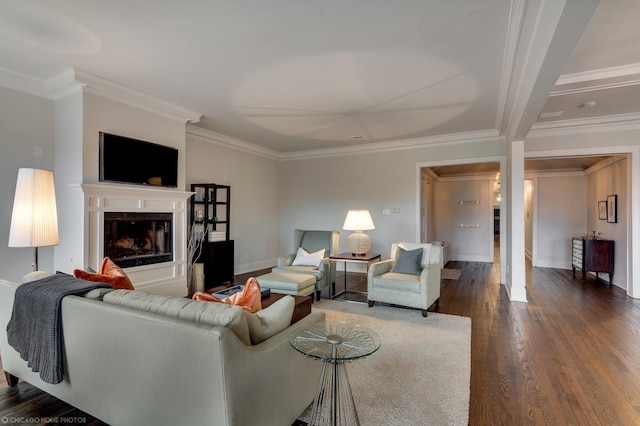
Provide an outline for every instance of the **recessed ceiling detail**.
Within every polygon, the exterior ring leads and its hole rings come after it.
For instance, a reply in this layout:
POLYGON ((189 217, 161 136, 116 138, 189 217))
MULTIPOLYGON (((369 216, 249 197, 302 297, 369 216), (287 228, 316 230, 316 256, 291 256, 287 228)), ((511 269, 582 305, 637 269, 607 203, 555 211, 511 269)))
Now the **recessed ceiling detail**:
POLYGON ((356 139, 378 140, 400 138, 435 127, 460 115, 475 101, 478 95, 478 84, 473 75, 454 63, 416 52, 392 50, 373 50, 303 56, 253 74, 232 94, 232 103, 237 113, 252 123, 277 133, 319 140, 342 141, 356 139), (268 87, 282 87, 286 81, 286 96, 273 98, 268 87))
POLYGON ((20 0, 3 0, 2 11, 0 15, 0 31, 19 44, 25 44, 40 49, 55 53, 73 55, 87 55, 96 53, 100 50, 101 42, 95 34, 77 22, 63 15, 43 7, 20 0))

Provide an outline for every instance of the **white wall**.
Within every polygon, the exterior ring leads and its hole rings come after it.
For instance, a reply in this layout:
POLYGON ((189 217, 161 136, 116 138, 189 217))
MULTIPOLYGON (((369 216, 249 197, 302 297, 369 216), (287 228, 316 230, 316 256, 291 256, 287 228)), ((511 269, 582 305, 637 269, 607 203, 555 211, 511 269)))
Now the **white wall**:
POLYGON ((55 102, 55 118, 56 186, 58 198, 58 215, 60 243, 55 249, 55 269, 63 272, 70 273, 76 268, 83 269, 88 266, 85 262, 85 245, 83 238, 85 234, 84 203, 81 191, 70 191, 71 186, 82 183, 83 173, 82 119, 83 109, 83 97, 81 91, 55 102))
MULTIPOLYGON (((238 274, 275 266, 277 257, 282 254, 279 240, 280 212, 280 184, 279 175, 280 163, 276 160, 227 147, 213 139, 187 133, 186 166, 187 189, 194 183, 215 183, 231 186, 231 213, 230 236, 234 241, 234 272, 238 274)), ((293 232, 288 239, 293 240, 293 232)))
POLYGON ((534 184, 532 180, 525 180, 525 207, 524 205, 525 213, 525 255, 532 261, 533 245, 534 210, 533 194, 534 192, 534 184))
POLYGON ((384 259, 389 257, 391 243, 399 241, 415 241, 417 237, 418 210, 417 201, 420 170, 416 169, 417 165, 426 163, 456 161, 465 158, 482 158, 504 154, 504 141, 497 140, 444 146, 430 146, 422 148, 383 152, 370 151, 361 154, 291 161, 284 161, 281 166, 281 210, 280 231, 281 251, 288 254, 292 249, 294 228, 336 229, 340 231, 340 251, 346 251, 346 239, 350 232, 341 229, 348 209, 368 209, 371 213, 376 229, 366 232, 372 239, 372 252, 380 253, 384 259), (397 208, 400 212, 389 215, 381 214, 384 208, 397 208))
POLYGON ((493 262, 493 203, 492 199, 493 189, 493 177, 485 179, 462 178, 456 179, 442 179, 436 184, 435 195, 435 203, 437 226, 437 233, 436 240, 450 242, 450 258, 454 261, 468 261, 493 262))
MULTIPOLYGON (((602 233, 602 238, 615 241, 615 258, 613 283, 619 287, 627 290, 627 245, 628 241, 627 192, 627 159, 625 158, 608 165, 597 167, 587 175, 586 233, 594 230, 598 233, 602 233), (599 220, 597 212, 597 201, 606 201, 608 195, 617 195, 617 223, 610 223, 606 220, 599 220)), ((609 280, 608 274, 600 274, 601 278, 609 280)))
MULTIPOLYGON (((34 248, 8 248, 8 241, 18 169, 22 167, 54 170, 54 105, 52 101, 9 89, 0 87, 0 154, 0 197, 3 201, 0 205, 0 278, 19 282, 26 273, 32 271, 34 248), (34 147, 44 147, 44 156, 40 158, 34 156, 34 147)), ((53 270, 54 247, 44 247, 39 249, 39 270, 53 270)), ((57 182, 57 174, 53 174, 57 182)), ((57 201, 59 207, 61 201, 57 201)))
POLYGON ((170 146, 179 149, 178 190, 183 190, 185 183, 185 122, 109 99, 85 91, 56 102, 56 173, 60 174, 61 182, 57 185, 64 202, 59 208, 59 218, 64 238, 56 249, 55 262, 55 269, 70 273, 75 269, 84 269, 90 266, 95 269, 100 265, 90 264, 85 236, 88 227, 85 221, 84 200, 82 192, 78 190, 77 185, 84 183, 94 184, 99 182, 99 132, 106 132, 170 146))
POLYGON ((587 231, 587 180, 581 172, 579 175, 539 175, 535 180, 535 201, 536 215, 535 232, 532 236, 535 241, 536 250, 532 260, 532 266, 566 269, 571 269, 571 237, 579 236, 587 231))

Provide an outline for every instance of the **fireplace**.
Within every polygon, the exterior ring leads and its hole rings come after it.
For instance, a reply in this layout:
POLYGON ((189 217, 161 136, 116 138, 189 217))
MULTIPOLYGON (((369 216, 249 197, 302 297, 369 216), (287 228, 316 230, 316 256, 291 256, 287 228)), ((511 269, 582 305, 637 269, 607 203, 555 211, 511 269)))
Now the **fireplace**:
POLYGON ((187 262, 186 253, 188 232, 187 221, 187 201, 194 193, 185 191, 129 185, 113 185, 84 183, 75 187, 82 192, 82 202, 85 213, 84 220, 76 219, 80 226, 78 243, 65 245, 68 252, 56 258, 69 260, 68 264, 61 261, 60 270, 91 267, 97 271, 105 256, 113 257, 130 278, 136 290, 157 294, 180 297, 187 295, 186 276, 187 262), (134 224, 139 230, 131 231, 125 229, 134 224), (155 237, 155 243, 147 242, 147 236, 152 242, 155 237), (119 246, 126 250, 114 249, 119 246), (124 233, 130 236, 123 238, 124 233))
POLYGON ((104 254, 110 258, 119 266, 123 268, 167 262, 172 262, 174 258, 172 235, 173 213, 126 212, 104 212, 104 254))

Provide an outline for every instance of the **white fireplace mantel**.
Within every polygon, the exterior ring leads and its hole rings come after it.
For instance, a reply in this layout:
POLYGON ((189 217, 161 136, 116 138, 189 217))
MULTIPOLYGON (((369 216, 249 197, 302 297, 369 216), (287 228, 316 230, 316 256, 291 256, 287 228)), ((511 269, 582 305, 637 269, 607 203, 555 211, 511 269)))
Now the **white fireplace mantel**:
POLYGON ((183 296, 187 294, 186 270, 187 224, 187 201, 193 192, 172 189, 127 185, 95 184, 78 184, 71 189, 83 192, 84 202, 85 235, 83 239, 85 257, 88 261, 88 265, 97 270, 104 256, 104 212, 152 212, 173 214, 173 261, 133 267, 125 269, 135 288, 146 292, 176 296, 183 296))

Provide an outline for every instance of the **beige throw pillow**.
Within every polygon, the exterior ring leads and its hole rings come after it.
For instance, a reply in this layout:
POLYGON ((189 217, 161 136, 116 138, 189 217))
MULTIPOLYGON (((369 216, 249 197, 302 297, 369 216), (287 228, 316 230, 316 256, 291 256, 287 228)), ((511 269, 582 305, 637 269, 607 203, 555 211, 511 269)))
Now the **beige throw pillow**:
POLYGON ((253 345, 259 344, 290 326, 295 306, 295 300, 291 295, 287 295, 268 307, 255 313, 245 312, 249 329, 250 338, 253 345))

